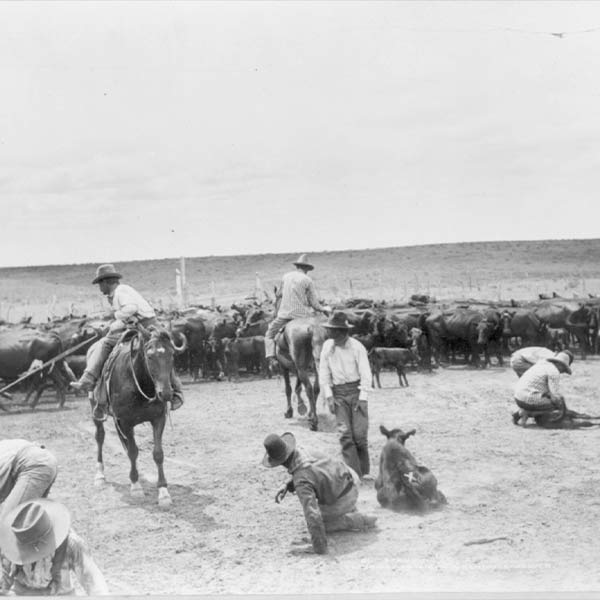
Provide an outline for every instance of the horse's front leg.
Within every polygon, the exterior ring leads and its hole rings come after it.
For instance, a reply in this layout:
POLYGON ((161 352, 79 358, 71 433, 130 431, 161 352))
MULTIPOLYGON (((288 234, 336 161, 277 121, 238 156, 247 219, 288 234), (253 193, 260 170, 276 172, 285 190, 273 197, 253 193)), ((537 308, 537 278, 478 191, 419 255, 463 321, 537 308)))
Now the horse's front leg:
POLYGON ((159 418, 152 422, 154 447, 153 448, 153 457, 157 466, 158 474, 158 479, 157 483, 158 489, 158 503, 161 508, 167 508, 173 503, 167 487, 167 482, 164 473, 163 465, 164 459, 164 453, 162 445, 162 436, 164 431, 166 420, 165 413, 159 418))
MULTIPOLYGON (((105 482, 103 459, 103 445, 105 438, 105 429, 102 421, 93 420, 96 428, 95 437, 97 445, 97 468, 94 480, 94 485, 98 487, 102 486, 105 482)), ((92 407, 95 405, 93 394, 90 392, 88 396, 92 407)))
POLYGON ((130 493, 133 498, 144 498, 144 492, 140 482, 139 481, 139 474, 137 468, 137 461, 139 450, 135 441, 133 426, 123 427, 119 422, 117 430, 127 451, 130 462, 130 493))

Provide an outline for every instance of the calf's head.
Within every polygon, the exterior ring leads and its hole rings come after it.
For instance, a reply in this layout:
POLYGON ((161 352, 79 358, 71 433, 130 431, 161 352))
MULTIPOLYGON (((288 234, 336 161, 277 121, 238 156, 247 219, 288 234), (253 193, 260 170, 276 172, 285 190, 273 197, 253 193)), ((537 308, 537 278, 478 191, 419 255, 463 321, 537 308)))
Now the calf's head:
POLYGON ((395 440, 404 445, 406 440, 417 432, 414 428, 405 433, 401 428, 396 428, 389 430, 384 426, 380 424, 380 432, 389 440, 395 440))

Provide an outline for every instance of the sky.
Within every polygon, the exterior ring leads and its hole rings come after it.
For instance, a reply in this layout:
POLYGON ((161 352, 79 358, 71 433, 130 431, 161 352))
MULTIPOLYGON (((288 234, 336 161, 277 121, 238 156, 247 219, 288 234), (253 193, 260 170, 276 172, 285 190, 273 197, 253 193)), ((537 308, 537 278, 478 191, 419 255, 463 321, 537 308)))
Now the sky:
POLYGON ((158 258, 333 250, 490 240, 599 238, 600 140, 600 2, 249 2, 0 2, 0 266, 85 263, 158 258))

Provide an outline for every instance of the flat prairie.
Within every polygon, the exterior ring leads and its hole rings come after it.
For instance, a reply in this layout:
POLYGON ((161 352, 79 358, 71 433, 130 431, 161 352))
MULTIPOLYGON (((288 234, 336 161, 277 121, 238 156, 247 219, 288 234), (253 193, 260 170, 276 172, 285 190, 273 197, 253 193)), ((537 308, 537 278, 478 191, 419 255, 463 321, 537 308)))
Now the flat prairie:
MULTIPOLYGON (((555 293, 567 297, 600 293, 600 239, 588 239, 447 244, 311 253, 309 259, 316 268, 311 273, 320 296, 328 302, 356 296, 391 301, 405 301, 414 293, 428 294, 438 299, 519 300, 536 299, 539 293, 555 293)), ((97 264, 74 264, 70 265, 0 268, 0 318, 13 321, 31 315, 37 320, 45 320, 47 316, 68 314, 70 310, 88 314, 102 309, 103 304, 97 288, 91 285, 97 264)), ((216 304, 228 306, 235 301, 256 293, 257 277, 263 290, 269 295, 300 253, 185 258, 188 299, 189 303, 210 304, 214 297, 216 304)), ((178 258, 128 262, 113 261, 124 278, 157 306, 167 308, 176 306, 176 270, 181 265, 178 258)))

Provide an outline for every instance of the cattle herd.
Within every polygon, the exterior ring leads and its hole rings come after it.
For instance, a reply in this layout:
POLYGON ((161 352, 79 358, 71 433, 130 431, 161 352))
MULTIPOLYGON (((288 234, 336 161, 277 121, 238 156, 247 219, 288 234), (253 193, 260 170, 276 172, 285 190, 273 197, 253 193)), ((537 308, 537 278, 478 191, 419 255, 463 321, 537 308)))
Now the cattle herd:
MULTIPOLYGON (((427 371, 459 360, 481 369, 493 364, 492 357, 500 367, 515 348, 532 345, 545 346, 556 351, 569 348, 585 359, 587 355, 599 352, 600 297, 566 299, 555 295, 540 298, 536 301, 496 303, 471 300, 440 302, 426 296, 412 296, 410 302, 399 304, 356 298, 331 306, 336 310, 344 310, 353 327, 352 334, 368 349, 375 384, 380 386, 379 373, 384 368, 395 368, 401 385, 408 385, 406 367, 427 371)), ((272 375, 264 358, 264 335, 276 308, 268 301, 259 303, 254 299, 232 304, 229 308, 190 307, 184 311, 162 312, 158 318, 180 343, 182 351, 176 356, 176 369, 196 381, 204 379, 239 379, 242 374, 272 375)), ((10 391, 21 389, 27 393, 26 402, 35 407, 44 389, 54 386, 60 407, 64 404, 69 382, 82 374, 85 364, 85 354, 90 345, 107 331, 110 317, 96 318, 72 315, 61 319, 39 324, 28 322, 0 324, 0 378, 5 385, 24 380, 10 391)))

